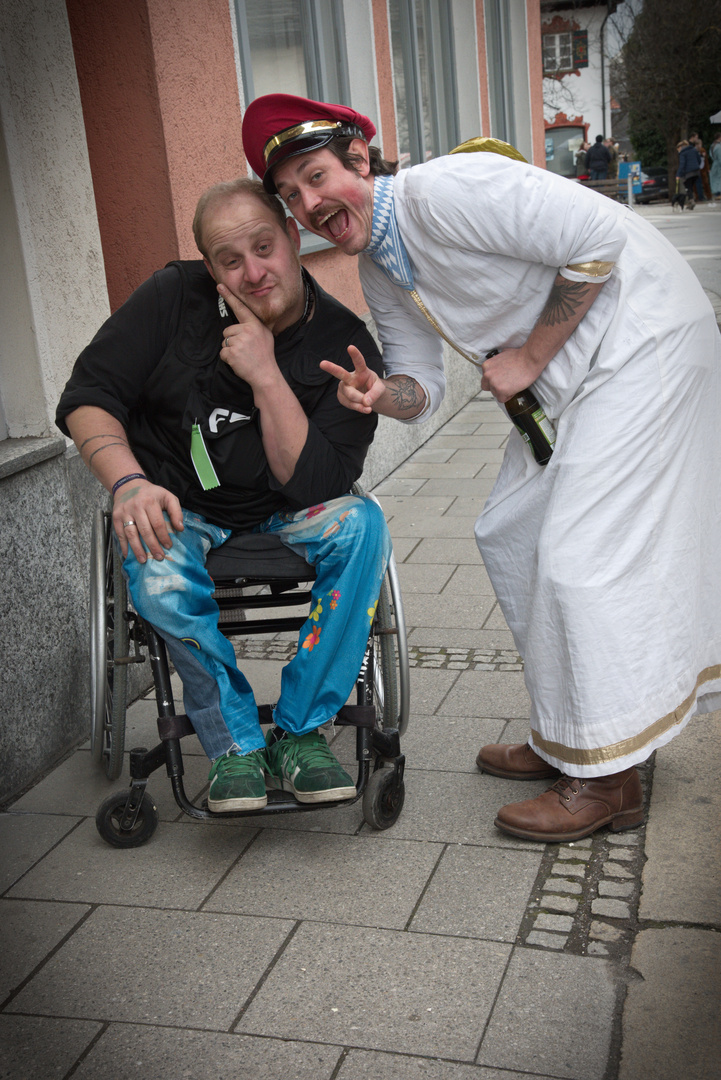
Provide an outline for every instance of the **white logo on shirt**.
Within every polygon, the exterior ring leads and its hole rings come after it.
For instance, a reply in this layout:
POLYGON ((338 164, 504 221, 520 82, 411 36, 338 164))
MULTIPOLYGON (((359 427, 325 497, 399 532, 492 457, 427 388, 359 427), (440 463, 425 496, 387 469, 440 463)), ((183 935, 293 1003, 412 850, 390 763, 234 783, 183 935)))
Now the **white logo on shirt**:
POLYGON ((235 412, 231 414, 228 409, 220 408, 216 408, 210 415, 208 422, 209 430, 214 434, 218 432, 218 423, 228 419, 228 423, 232 423, 244 420, 248 420, 252 418, 247 415, 235 412))

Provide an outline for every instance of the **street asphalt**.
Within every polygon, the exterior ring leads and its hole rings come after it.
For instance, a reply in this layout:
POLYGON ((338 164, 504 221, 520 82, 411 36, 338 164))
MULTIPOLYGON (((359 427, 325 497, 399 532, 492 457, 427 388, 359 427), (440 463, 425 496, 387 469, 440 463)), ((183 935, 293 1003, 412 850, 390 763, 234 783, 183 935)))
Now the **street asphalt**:
MULTIPOLYGON (((546 845, 514 840, 492 826, 497 806, 544 791, 543 782, 520 784, 479 774, 473 761, 483 742, 525 740, 530 706, 520 661, 478 555, 472 527, 497 473, 510 423, 489 396, 481 393, 375 490, 387 515, 399 568, 411 657, 411 720, 401 748, 407 756, 405 808, 393 828, 373 833, 357 805, 310 814, 197 823, 179 814, 162 769, 149 782, 161 823, 147 845, 122 852, 103 843, 93 821, 99 802, 128 779, 111 784, 93 767, 87 743, 79 747, 0 814, 0 1080, 183 1080, 680 1080, 717 1080, 721 1058, 721 713, 694 718, 684 732, 640 768, 648 810, 647 825, 616 835, 603 830, 574 845, 546 845)), ((663 203, 639 209, 689 260, 721 318, 721 204, 675 214, 663 203)), ((274 700, 289 641, 237 641, 238 656, 260 700, 274 700)), ((130 706, 127 746, 155 743, 154 702, 151 694, 130 706)), ((202 798, 209 764, 192 738, 185 752, 187 790, 202 798)), ((348 729, 339 729, 332 744, 342 762, 354 761, 348 729)))

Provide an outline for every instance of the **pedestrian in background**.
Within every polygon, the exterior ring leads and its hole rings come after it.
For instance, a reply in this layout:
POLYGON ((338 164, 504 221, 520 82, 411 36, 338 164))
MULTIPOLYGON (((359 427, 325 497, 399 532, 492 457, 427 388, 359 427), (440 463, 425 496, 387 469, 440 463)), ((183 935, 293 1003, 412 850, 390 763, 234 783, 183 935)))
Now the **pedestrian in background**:
POLYGON ((721 132, 718 132, 715 137, 709 149, 709 155, 711 163, 710 170, 710 187, 714 201, 721 201, 721 132))
POLYGON ((584 140, 576 154, 576 177, 579 179, 588 177, 587 152, 590 148, 590 144, 584 140))
POLYGON ((693 209, 695 205, 694 192, 696 181, 700 174, 701 162, 701 157, 696 148, 684 139, 677 144, 677 150, 679 154, 679 163, 676 176, 681 179, 686 189, 688 209, 693 209))
POLYGON ((610 160, 609 163, 607 177, 610 179, 616 179, 618 176, 618 154, 616 145, 610 137, 602 142, 608 151, 610 160))
POLYGON ((609 166, 611 158, 608 148, 604 145, 603 136, 599 134, 596 138, 594 145, 588 150, 586 157, 586 163, 590 174, 591 180, 603 180, 607 179, 609 166))
POLYGON ((696 189, 697 201, 704 201, 711 198, 711 192, 709 178, 709 171, 708 154, 698 133, 692 133, 689 137, 689 141, 696 149, 701 159, 701 166, 699 176, 696 181, 696 189))

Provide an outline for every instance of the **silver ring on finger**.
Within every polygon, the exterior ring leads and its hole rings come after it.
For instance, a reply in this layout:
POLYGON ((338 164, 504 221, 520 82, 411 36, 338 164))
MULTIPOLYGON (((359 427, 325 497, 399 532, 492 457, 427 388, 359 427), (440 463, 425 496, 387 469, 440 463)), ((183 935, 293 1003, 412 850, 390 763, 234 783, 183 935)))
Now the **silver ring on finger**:
POLYGON ((130 520, 122 522, 124 528, 126 528, 129 526, 135 526, 136 522, 132 519, 130 519, 130 520))
POLYGON ((229 348, 229 340, 227 337, 224 339, 224 343, 223 343, 225 348, 229 348))

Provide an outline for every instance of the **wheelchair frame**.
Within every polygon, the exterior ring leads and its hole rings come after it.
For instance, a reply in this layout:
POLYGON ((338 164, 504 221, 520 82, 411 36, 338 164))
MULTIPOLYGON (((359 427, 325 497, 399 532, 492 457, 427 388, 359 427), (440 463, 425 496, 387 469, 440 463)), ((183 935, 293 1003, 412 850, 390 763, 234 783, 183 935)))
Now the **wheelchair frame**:
MULTIPOLYGON (((177 805, 185 813, 198 820, 310 811, 350 805, 362 798, 364 819, 375 829, 386 829, 398 819, 404 802, 404 760, 399 743, 409 721, 409 672, 407 640, 397 571, 392 553, 356 683, 356 704, 343 706, 334 721, 340 726, 355 726, 358 773, 355 798, 332 803, 303 804, 284 791, 268 790, 268 804, 263 809, 219 814, 190 802, 184 789, 181 738, 195 732, 188 717, 175 711, 167 652, 161 636, 135 612, 129 601, 121 559, 113 539, 111 514, 98 508, 94 516, 91 544, 90 649, 91 671, 91 754, 111 780, 117 779, 123 768, 128 664, 145 662, 142 647, 147 647, 155 688, 160 742, 151 750, 141 747, 130 750, 130 790, 113 793, 98 809, 95 822, 102 838, 115 847, 135 847, 149 840, 158 825, 158 812, 146 788, 149 776, 165 764, 177 805)), ((214 575, 221 630, 228 638, 300 629, 308 615, 278 616, 246 620, 246 611, 310 604, 314 569, 298 555, 287 550, 275 535, 249 534, 226 542, 234 549, 229 577, 214 575), (241 550, 250 537, 255 554, 241 550)), ((272 705, 258 705, 261 723, 272 723, 272 705)), ((225 545, 208 554, 209 568, 213 557, 225 545)), ((352 493, 365 494, 357 484, 352 493)))

